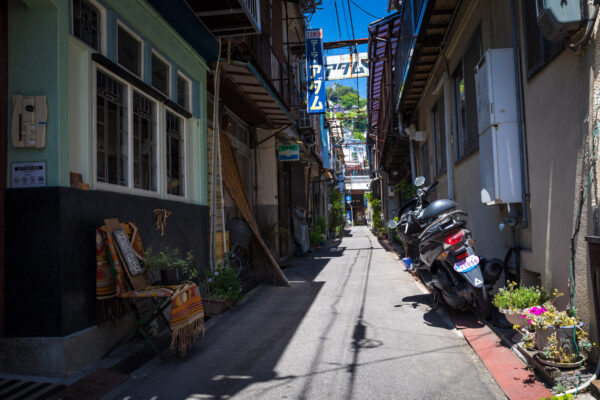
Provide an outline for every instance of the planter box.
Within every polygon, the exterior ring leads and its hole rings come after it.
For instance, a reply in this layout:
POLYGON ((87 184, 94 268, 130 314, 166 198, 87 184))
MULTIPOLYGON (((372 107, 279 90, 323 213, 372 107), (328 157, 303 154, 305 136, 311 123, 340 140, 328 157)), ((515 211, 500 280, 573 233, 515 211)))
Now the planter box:
POLYGON ((182 275, 180 267, 175 269, 161 270, 161 283, 166 284, 176 284, 181 282, 182 275))
POLYGON ((212 316, 220 314, 232 308, 234 301, 229 299, 223 300, 207 298, 202 299, 203 304, 205 316, 212 316))

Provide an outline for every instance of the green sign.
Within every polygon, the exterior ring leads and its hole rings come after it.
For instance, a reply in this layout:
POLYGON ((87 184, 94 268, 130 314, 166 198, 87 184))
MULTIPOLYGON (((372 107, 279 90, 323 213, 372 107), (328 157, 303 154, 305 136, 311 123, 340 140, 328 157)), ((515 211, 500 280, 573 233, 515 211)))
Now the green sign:
POLYGON ((280 145, 278 149, 279 157, 279 161, 295 161, 299 160, 299 147, 296 143, 292 145, 280 145))

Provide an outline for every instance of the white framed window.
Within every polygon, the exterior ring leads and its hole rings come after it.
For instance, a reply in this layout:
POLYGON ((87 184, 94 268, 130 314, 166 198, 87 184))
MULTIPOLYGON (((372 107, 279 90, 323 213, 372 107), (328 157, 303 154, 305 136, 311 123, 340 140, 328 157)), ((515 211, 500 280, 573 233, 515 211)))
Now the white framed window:
POLYGON ((152 50, 151 61, 151 85, 156 89, 170 98, 171 76, 171 65, 166 59, 159 55, 156 51, 152 50))
POLYGON ((94 188, 157 197, 168 197, 179 200, 187 199, 187 169, 186 118, 177 113, 131 84, 115 75, 100 65, 95 65, 93 72, 95 78, 94 91, 93 117, 95 128, 93 132, 93 160, 94 188))
POLYGON ((105 37, 106 31, 106 10, 94 0, 71 0, 71 34, 95 50, 106 55, 106 41, 105 37))
POLYGON ((120 65, 138 77, 143 77, 143 64, 142 60, 143 50, 143 42, 141 38, 134 33, 122 23, 118 22, 117 35, 117 60, 119 65, 120 65))
POLYGON ((192 109, 191 96, 191 80, 185 76, 182 72, 178 71, 177 76, 177 104, 189 111, 193 110, 192 109))
POLYGON ((186 186, 185 182, 186 176, 185 170, 186 160, 186 134, 185 119, 180 116, 170 109, 165 108, 165 144, 166 166, 166 194, 171 195, 185 197, 186 193, 186 186))

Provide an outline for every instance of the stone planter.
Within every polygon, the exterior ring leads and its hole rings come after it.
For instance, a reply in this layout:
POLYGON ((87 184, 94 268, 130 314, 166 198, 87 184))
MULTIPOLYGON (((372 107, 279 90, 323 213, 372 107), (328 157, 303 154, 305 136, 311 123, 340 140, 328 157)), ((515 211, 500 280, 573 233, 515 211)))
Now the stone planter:
POLYGON ((203 304, 205 316, 211 316, 218 315, 232 308, 234 301, 229 299, 219 299, 203 298, 203 304))
POLYGON ((535 339, 536 347, 540 352, 547 346, 551 336, 556 332, 559 347, 571 353, 576 353, 576 335, 575 337, 576 328, 579 328, 583 326, 583 321, 578 326, 556 327, 548 326, 540 328, 536 328, 536 335, 535 339))
POLYGON ((519 327, 523 327, 527 325, 527 320, 526 318, 522 318, 522 311, 518 310, 512 310, 499 308, 499 312, 503 314, 509 323, 514 326, 514 325, 518 325, 519 327))

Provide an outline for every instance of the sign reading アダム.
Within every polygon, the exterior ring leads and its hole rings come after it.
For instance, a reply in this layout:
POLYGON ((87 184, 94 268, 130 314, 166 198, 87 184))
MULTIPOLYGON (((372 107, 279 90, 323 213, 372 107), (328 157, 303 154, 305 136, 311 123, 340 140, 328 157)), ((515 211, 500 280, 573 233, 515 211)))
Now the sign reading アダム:
POLYGON ((323 54, 322 29, 311 29, 306 31, 306 51, 307 73, 307 111, 312 114, 319 113, 325 113, 326 109, 325 71, 324 65, 323 54))

